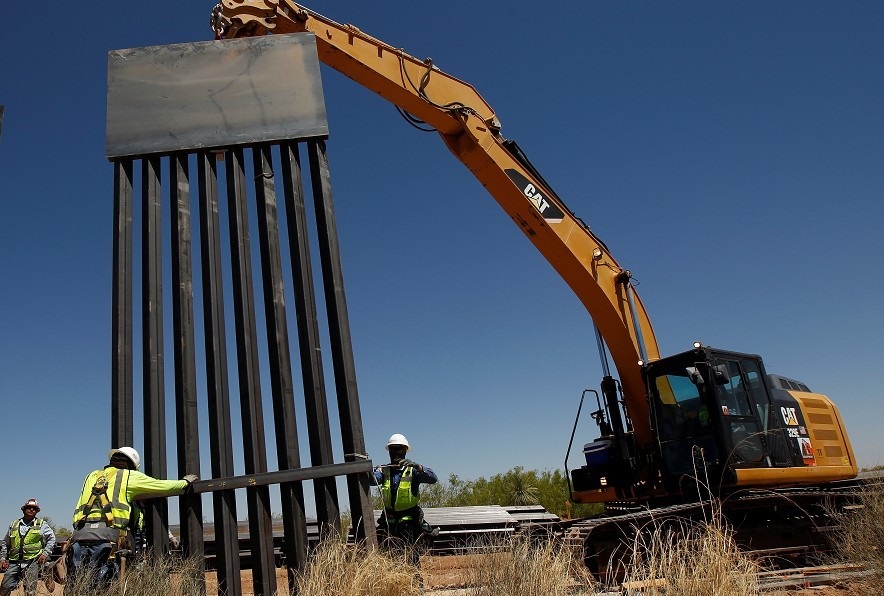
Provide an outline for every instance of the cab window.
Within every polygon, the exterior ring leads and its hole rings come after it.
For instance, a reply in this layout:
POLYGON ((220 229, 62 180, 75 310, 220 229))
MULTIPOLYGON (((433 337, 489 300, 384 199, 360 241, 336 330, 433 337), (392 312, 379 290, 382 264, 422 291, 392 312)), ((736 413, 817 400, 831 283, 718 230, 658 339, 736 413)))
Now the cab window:
POLYGON ((745 385, 737 362, 729 361, 725 363, 727 365, 729 378, 726 384, 718 385, 718 396, 723 415, 730 416, 753 416, 749 398, 750 393, 748 389, 745 385))

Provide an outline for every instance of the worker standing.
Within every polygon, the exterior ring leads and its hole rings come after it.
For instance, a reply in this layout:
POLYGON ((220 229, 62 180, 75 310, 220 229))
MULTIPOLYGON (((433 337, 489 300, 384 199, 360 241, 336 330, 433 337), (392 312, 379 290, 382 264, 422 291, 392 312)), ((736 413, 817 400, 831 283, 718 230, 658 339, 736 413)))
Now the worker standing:
POLYGON ((199 476, 192 474, 185 475, 182 480, 161 480, 153 478, 139 471, 141 457, 133 447, 121 447, 108 452, 109 462, 104 468, 92 471, 85 479, 73 516, 73 532, 67 561, 68 577, 65 587, 66 591, 74 589, 77 576, 89 568, 94 575, 92 579, 106 586, 113 578, 118 570, 108 562, 114 547, 127 548, 127 533, 131 528, 130 523, 137 507, 132 501, 138 497, 147 495, 158 496, 170 496, 184 493, 199 476))
POLYGON ((8 596, 23 580, 25 595, 35 596, 37 592, 37 583, 44 565, 51 554, 56 542, 56 537, 53 530, 45 520, 35 517, 40 510, 38 503, 33 497, 21 507, 22 516, 11 523, 5 537, 0 545, 0 570, 6 573, 0 586, 0 596, 8 596))
POLYGON ((380 488, 384 504, 384 510, 378 523, 378 534, 381 541, 391 537, 395 549, 407 551, 412 563, 417 564, 419 560, 419 553, 416 544, 419 538, 425 533, 431 533, 432 529, 424 521, 423 511, 420 506, 419 484, 435 484, 438 480, 437 475, 431 469, 406 458, 406 454, 411 448, 406 436, 397 433, 391 436, 386 446, 390 459, 390 465, 375 467, 374 472, 375 480, 380 488))

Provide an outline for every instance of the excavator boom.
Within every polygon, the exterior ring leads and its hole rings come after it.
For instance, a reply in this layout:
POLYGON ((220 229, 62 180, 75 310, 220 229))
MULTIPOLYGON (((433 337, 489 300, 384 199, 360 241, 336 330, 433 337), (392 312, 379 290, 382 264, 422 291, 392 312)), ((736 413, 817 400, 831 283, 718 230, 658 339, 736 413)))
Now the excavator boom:
POLYGON ((655 438, 649 426, 645 389, 639 362, 659 359, 657 343, 647 314, 630 281, 632 275, 618 264, 602 241, 564 205, 515 144, 501 136, 501 125, 493 109, 472 86, 438 69, 430 59, 420 60, 349 25, 340 24, 289 0, 223 0, 213 11, 212 22, 218 39, 271 34, 314 33, 320 60, 370 90, 376 92, 403 111, 435 129, 453 154, 470 170, 567 283, 587 309, 616 366, 636 443, 640 448, 650 448, 655 438))
POLYGON ((583 447, 587 465, 571 472, 571 499, 578 502, 655 501, 698 495, 696 477, 708 477, 721 493, 746 487, 778 487, 819 484, 855 477, 858 468, 839 411, 831 400, 792 380, 767 374, 761 356, 696 345, 693 350, 661 358, 649 318, 631 283, 631 273, 618 264, 602 241, 565 206, 514 141, 502 137, 499 117, 472 86, 438 69, 430 59, 420 60, 349 25, 342 25, 289 0, 224 0, 213 10, 212 23, 218 39, 302 32, 314 35, 320 60, 394 104, 411 120, 426 123, 438 133, 448 148, 473 174, 571 288, 592 317, 599 343, 604 373, 598 411, 593 413, 601 437, 583 447), (607 369, 606 355, 609 351, 618 373, 619 385, 607 369))

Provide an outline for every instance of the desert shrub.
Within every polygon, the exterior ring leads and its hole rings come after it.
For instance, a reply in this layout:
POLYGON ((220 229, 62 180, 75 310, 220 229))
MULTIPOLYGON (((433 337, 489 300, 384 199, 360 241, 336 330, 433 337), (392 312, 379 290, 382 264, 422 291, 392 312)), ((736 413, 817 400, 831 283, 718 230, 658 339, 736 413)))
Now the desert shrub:
MULTIPOLYGON (((442 507, 492 505, 506 506, 539 504, 548 511, 562 517, 584 517, 600 513, 602 509, 601 504, 570 504, 567 478, 561 470, 545 471, 525 470, 519 466, 504 473, 494 475, 489 478, 481 477, 475 480, 465 480, 454 474, 450 475, 447 481, 441 481, 437 484, 421 486, 421 499, 423 507, 442 507)), ((383 503, 375 502, 375 508, 381 508, 383 503)))

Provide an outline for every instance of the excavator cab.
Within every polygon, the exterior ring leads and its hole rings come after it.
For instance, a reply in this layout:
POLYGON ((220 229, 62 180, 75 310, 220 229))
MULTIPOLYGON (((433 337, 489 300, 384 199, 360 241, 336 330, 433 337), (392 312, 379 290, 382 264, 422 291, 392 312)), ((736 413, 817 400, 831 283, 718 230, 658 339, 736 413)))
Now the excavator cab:
POLYGON ((699 362, 694 358, 682 358, 676 357, 659 361, 649 370, 647 379, 650 398, 652 418, 659 446, 660 466, 668 492, 676 492, 679 479, 708 473, 719 476, 723 458, 724 446, 719 439, 719 434, 713 420, 715 404, 712 398, 715 380, 715 369, 706 362, 699 362))
POLYGON ((644 368, 652 419, 659 447, 659 466, 667 494, 682 493, 698 481, 712 489, 738 484, 737 470, 799 466, 804 462, 794 457, 789 448, 788 436, 778 415, 761 358, 756 355, 732 352, 700 346, 693 350, 655 361, 644 368))
POLYGON ((604 418, 610 417, 613 425, 599 424, 601 436, 584 447, 586 465, 570 474, 578 497, 582 501, 604 500, 612 491, 620 498, 641 498, 639 491, 643 491, 644 499, 677 495, 697 495, 697 483, 714 489, 736 484, 735 469, 793 465, 793 459, 784 455, 782 430, 777 424, 760 357, 699 346, 693 350, 657 360, 643 367, 652 427, 656 438, 656 446, 648 446, 642 451, 628 441, 629 433, 618 429, 619 412, 615 402, 607 399, 604 418), (657 474, 642 473, 641 461, 653 461, 657 474))
MULTIPOLYGON (((762 359, 757 355, 722 350, 699 345, 692 350, 653 361, 643 366, 651 426, 656 444, 639 447, 630 441, 629 425, 619 424, 617 402, 609 398, 596 421, 602 436, 583 447, 587 464, 569 473, 573 485, 572 498, 575 502, 642 501, 675 497, 694 497, 726 493, 737 488, 812 484, 856 475, 856 466, 838 409, 825 396, 811 392, 803 383, 766 373, 762 359)), ((612 394, 603 387, 602 395, 612 394)))

